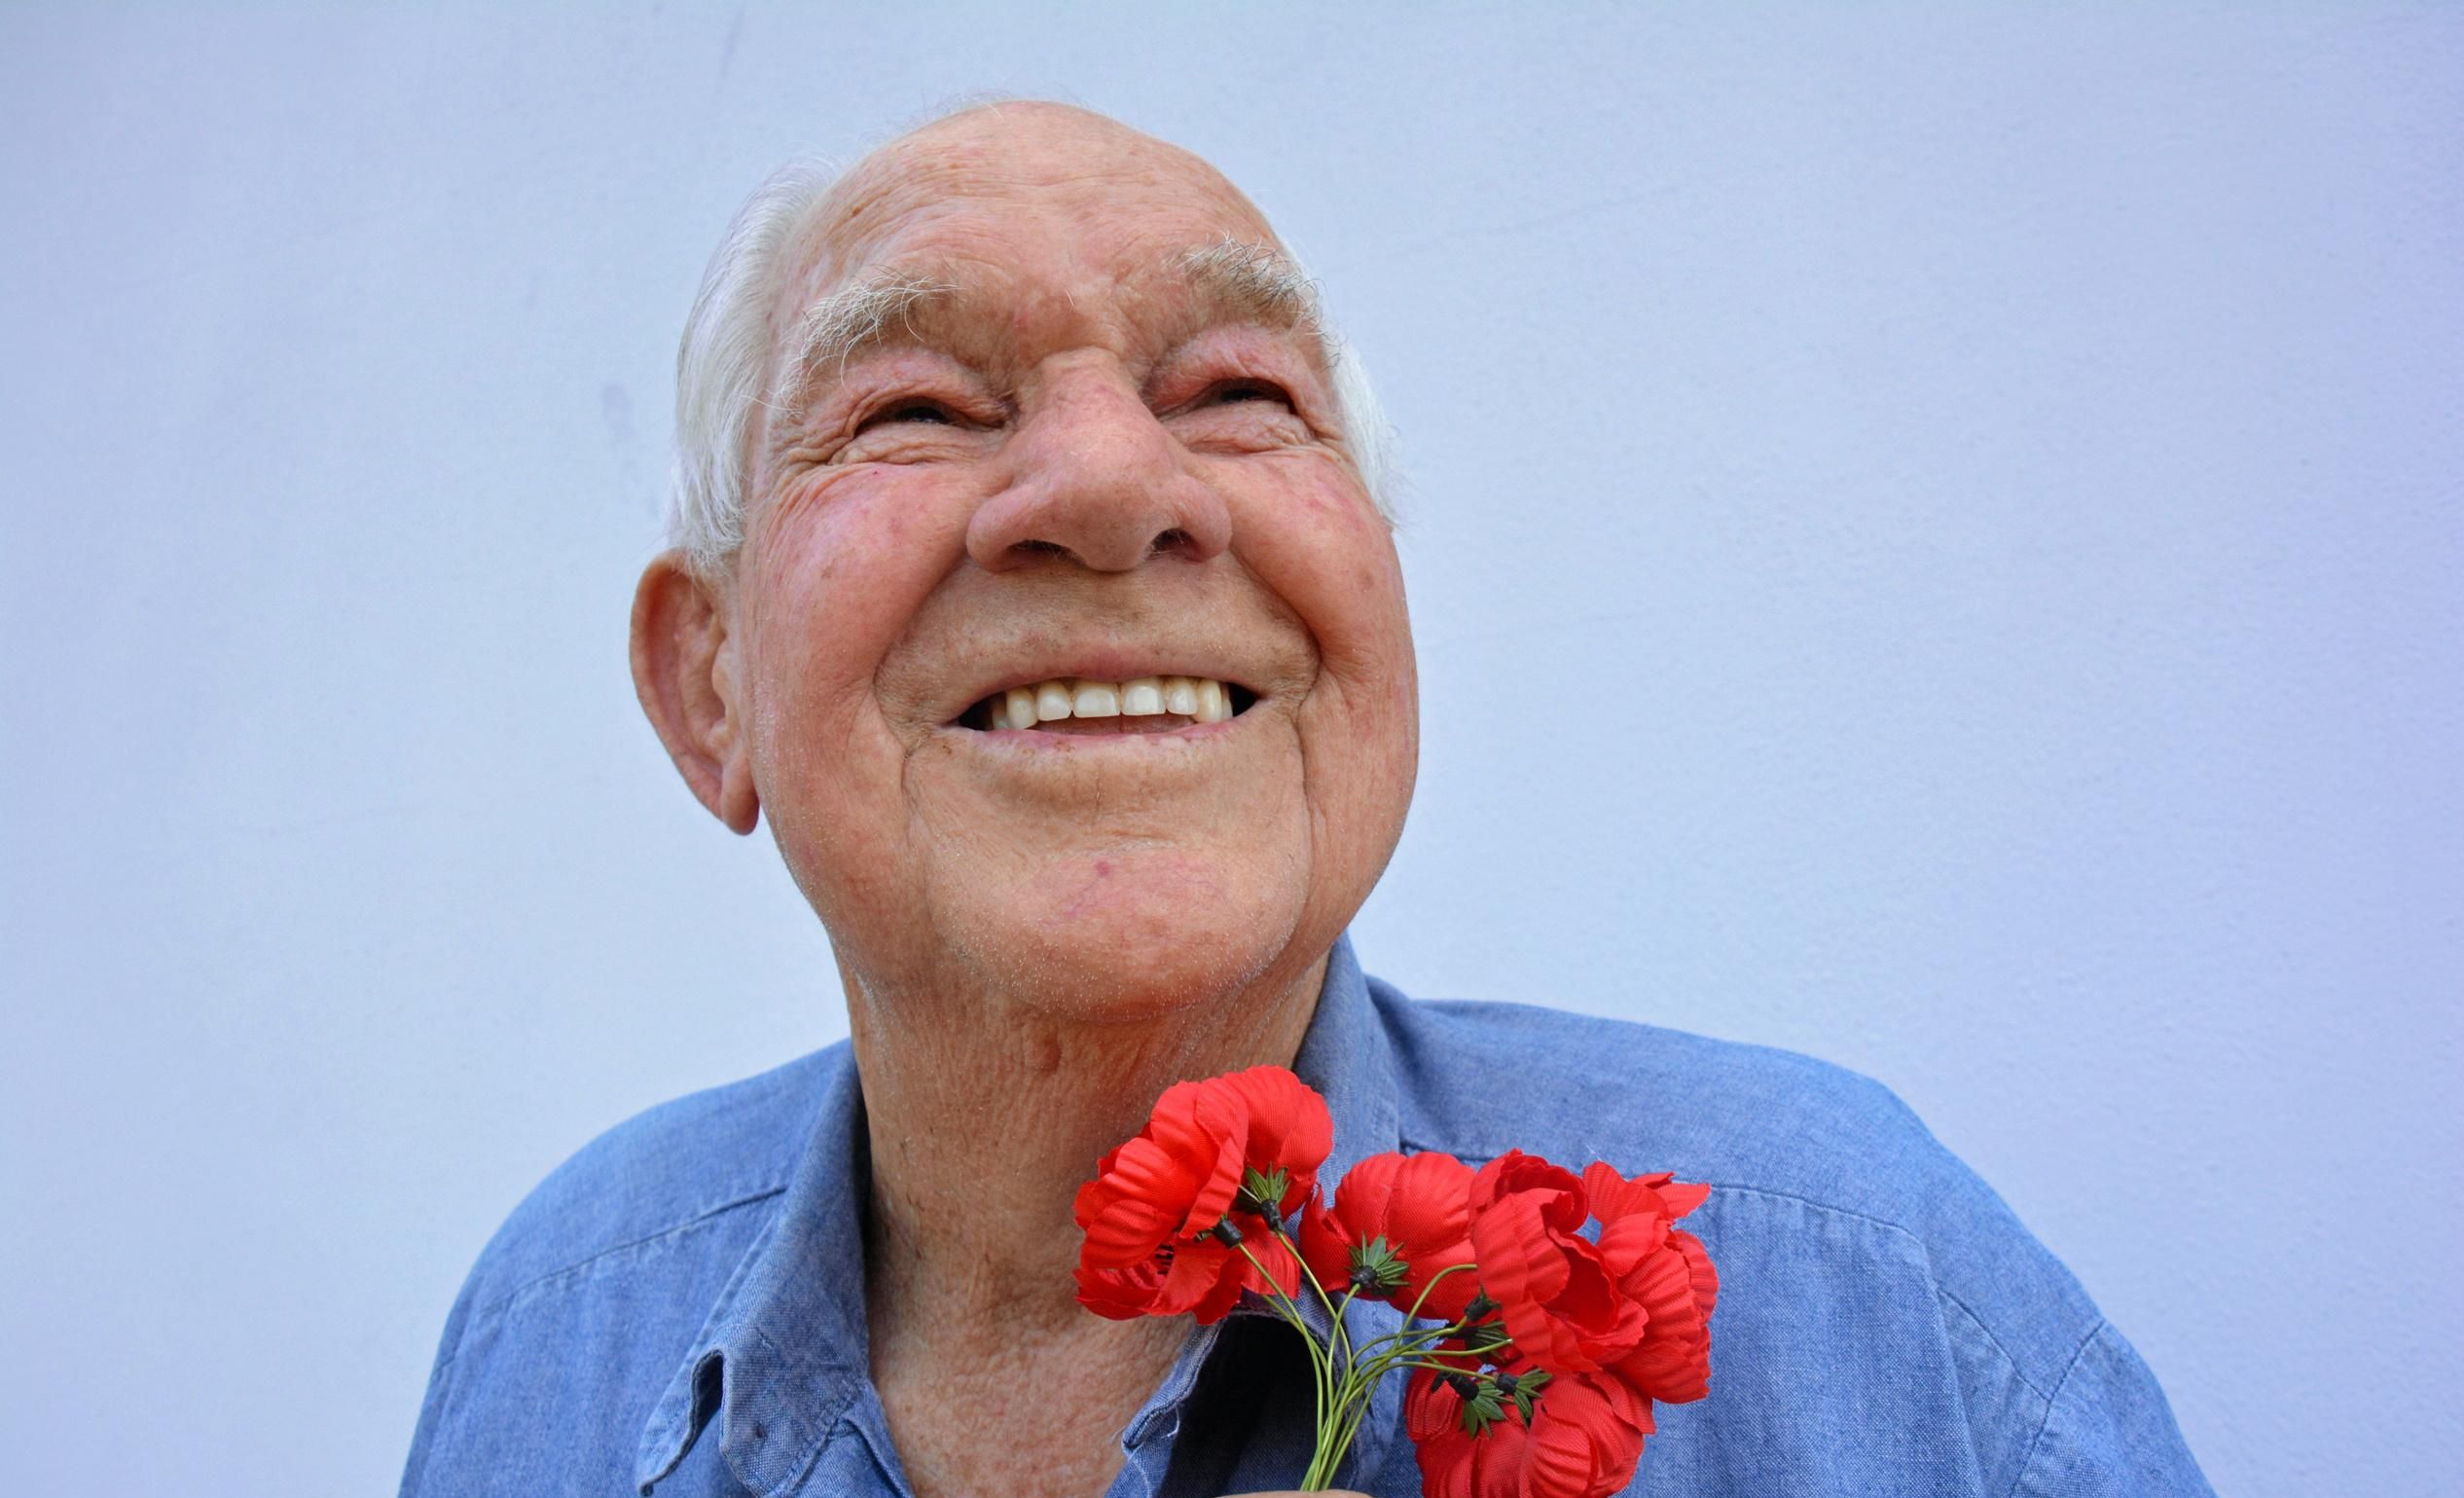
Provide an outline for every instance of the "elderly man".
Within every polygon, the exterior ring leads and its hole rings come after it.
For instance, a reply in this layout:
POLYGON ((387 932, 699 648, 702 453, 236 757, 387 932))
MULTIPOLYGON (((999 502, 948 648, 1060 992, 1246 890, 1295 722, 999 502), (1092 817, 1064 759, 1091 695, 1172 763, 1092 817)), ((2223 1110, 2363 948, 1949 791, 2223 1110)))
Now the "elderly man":
MULTIPOLYGON (((851 1041, 754 1079, 656 1109, 596 1142, 540 1186, 486 1250, 451 1315, 405 1480, 406 1494, 1217 1494, 1297 1481, 1311 1447, 1307 1363, 1271 1318, 1100 1320, 1074 1302, 1072 1192, 1170 1083, 1264 1063, 1287 1064, 1330 1100, 1335 1172, 1379 1150, 1439 1150, 1475 1162, 1514 1148, 1711 1182, 1695 1224, 1722 1272, 1708 1400, 1664 1409, 1631 1491, 1681 1493, 2203 1493, 2154 1379, 2071 1278, 1882 1088, 1803 1058, 1507 1005, 1418 1005, 1361 973, 1342 934, 1395 847, 1415 777, 1415 668, 1366 387, 1260 212, 1204 162, 1096 115, 1016 103, 954 115, 890 143, 840 178, 783 172, 742 212, 710 268, 681 349, 675 545, 642 576, 633 613, 633 667, 645 710, 694 794, 740 834, 766 814, 788 869, 829 932, 850 1012, 851 1041)), ((1339 1477, 1371 1494, 1422 1489, 1389 1388, 1339 1477)))

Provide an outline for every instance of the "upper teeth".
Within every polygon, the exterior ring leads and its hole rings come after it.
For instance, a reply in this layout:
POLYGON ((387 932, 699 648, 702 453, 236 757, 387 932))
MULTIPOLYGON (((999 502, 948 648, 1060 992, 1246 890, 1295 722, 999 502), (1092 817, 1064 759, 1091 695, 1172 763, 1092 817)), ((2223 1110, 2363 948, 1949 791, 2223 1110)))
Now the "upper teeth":
POLYGON ((1089 718, 1175 713, 1189 716, 1199 723, 1221 722, 1232 715, 1229 691, 1221 680, 1173 676, 1137 677, 1119 683, 1082 678, 1056 678, 1030 685, 1011 688, 990 700, 992 728, 1030 728, 1040 722, 1072 717, 1089 718))

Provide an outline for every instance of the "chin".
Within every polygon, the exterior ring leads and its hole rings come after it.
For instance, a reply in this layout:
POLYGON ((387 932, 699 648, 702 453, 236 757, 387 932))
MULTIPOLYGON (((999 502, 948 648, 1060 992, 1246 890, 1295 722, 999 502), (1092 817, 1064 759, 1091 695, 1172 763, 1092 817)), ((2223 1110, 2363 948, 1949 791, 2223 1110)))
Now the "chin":
POLYGON ((972 910, 948 910, 960 956, 987 985, 1039 1010, 1073 1021, 1134 1023, 1225 1001, 1255 982, 1290 948, 1306 905, 1298 868, 1227 867, 1178 849, 1148 847, 1071 859, 1024 891, 1016 886, 982 890, 972 910))

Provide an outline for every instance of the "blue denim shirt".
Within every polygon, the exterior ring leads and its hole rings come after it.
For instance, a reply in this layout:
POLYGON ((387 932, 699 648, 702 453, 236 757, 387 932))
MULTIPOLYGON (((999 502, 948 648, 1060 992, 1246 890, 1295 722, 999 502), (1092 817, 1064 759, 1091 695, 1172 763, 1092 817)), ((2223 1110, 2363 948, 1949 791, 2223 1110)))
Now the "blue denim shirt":
MULTIPOLYGON (((1886 1088, 1825 1064, 1777 1051, 1517 1005, 1415 1002, 1360 972, 1347 941, 1337 946, 1295 1071, 1329 1099, 1336 1138, 1325 1180, 1374 1151, 1442 1150, 1474 1164, 1517 1147, 1576 1167, 1594 1158, 1715 1187, 1688 1222, 1721 1272, 1707 1400, 1661 1407, 1629 1494, 2157 1495, 2209 1493, 2153 1375, 2071 1276, 1886 1088)), ((656 1108, 587 1146, 520 1206, 480 1258, 450 1315, 402 1484, 404 1495, 912 1495, 868 1372, 860 1218, 866 1194, 862 1104, 852 1055, 844 1042, 760 1077, 656 1108)), ((1238 1312, 1215 1328, 1193 1329, 1176 1367, 1120 1436, 1126 1459, 1109 1498, 1216 1494, 1296 1485, 1312 1443, 1306 1367, 1290 1330, 1262 1314, 1238 1312)), ((1373 1495, 1422 1491, 1391 1378, 1341 1480, 1373 1495)), ((1362 1335, 1392 1329, 1396 1312, 1356 1304, 1362 1335)))

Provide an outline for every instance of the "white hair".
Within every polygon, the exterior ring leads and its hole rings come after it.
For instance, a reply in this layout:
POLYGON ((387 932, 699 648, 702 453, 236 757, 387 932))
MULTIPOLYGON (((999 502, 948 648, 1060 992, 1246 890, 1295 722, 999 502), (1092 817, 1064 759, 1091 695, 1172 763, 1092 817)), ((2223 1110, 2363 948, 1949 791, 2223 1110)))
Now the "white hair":
MULTIPOLYGON (((676 453, 667 518, 668 540, 707 576, 720 575, 731 566, 743 540, 751 461, 748 440, 754 410, 779 393, 764 386, 775 361, 771 315, 796 237, 841 173, 823 162, 799 159, 770 175, 738 211, 705 271, 680 341, 676 373, 676 453)), ((1325 326, 1315 283, 1288 253, 1228 239, 1190 252, 1188 268, 1225 274, 1247 283, 1263 302, 1289 310, 1322 340, 1344 447, 1381 515, 1391 521, 1393 436, 1357 354, 1325 326)), ((932 287, 909 280, 848 288, 826 299, 787 331, 802 352, 868 338, 932 287)), ((803 364, 792 359, 780 367, 782 378, 803 364)))

